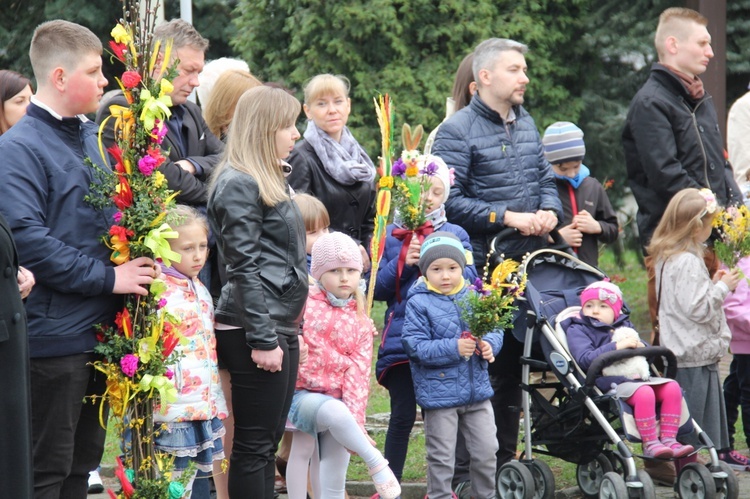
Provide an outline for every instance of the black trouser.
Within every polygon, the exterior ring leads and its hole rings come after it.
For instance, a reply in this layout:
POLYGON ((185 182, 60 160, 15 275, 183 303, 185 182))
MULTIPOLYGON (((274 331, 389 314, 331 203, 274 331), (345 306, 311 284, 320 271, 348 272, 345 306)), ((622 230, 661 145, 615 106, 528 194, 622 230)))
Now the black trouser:
POLYGON ((731 363, 728 376, 724 380, 723 387, 728 425, 730 448, 735 450, 735 424, 739 415, 738 406, 741 408, 741 414, 745 436, 744 444, 750 447, 750 440, 747 435, 750 435, 750 354, 735 354, 731 363))
MULTIPOLYGON (((88 364, 100 358, 95 354, 88 353, 61 357, 31 359, 32 428, 34 461, 34 499, 81 499, 87 496, 89 472, 97 468, 102 457, 106 432, 99 423, 99 400, 94 404, 89 400, 84 401, 84 397, 104 394, 106 377, 88 364)), ((106 422, 107 411, 104 416, 106 422)))
POLYGON ((503 346, 494 363, 490 364, 490 379, 494 392, 491 401, 494 413, 499 447, 497 454, 497 465, 498 469, 504 464, 515 458, 518 444, 520 408, 522 391, 520 387, 521 377, 521 366, 519 360, 523 353, 523 344, 515 339, 510 328, 505 332, 503 346))
POLYGON ((299 344, 297 336, 278 335, 278 342, 284 354, 281 371, 273 373, 258 368, 252 360, 250 347, 246 344, 244 330, 217 330, 217 352, 231 376, 232 410, 234 415, 235 429, 229 473, 229 494, 232 499, 248 498, 259 499, 272 499, 274 495, 275 453, 283 433, 293 394, 297 376, 299 359, 299 344))

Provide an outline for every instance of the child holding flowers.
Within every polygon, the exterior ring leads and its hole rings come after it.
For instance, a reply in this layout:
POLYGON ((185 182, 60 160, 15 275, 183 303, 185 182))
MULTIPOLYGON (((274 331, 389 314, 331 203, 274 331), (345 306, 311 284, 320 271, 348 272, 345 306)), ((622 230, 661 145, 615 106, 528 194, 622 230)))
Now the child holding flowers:
POLYGON ((160 310, 179 319, 178 330, 183 339, 176 349, 182 356, 172 370, 178 394, 175 400, 154 413, 154 420, 165 424, 155 437, 155 447, 175 457, 175 471, 178 475, 186 469, 190 460, 196 464, 199 480, 186 484, 186 498, 209 499, 210 495, 207 474, 211 472, 215 461, 222 461, 224 456, 221 438, 225 432, 222 423, 228 412, 220 382, 213 325, 214 315, 210 293, 197 277, 205 264, 208 254, 208 222, 195 208, 184 205, 178 205, 169 212, 169 224, 180 236, 169 240, 170 248, 181 256, 180 262, 173 261, 171 268, 162 264, 162 272, 167 290, 163 293, 164 307, 160 310))
POLYGON ((647 249, 655 263, 656 291, 658 299, 658 315, 661 344, 675 352, 678 365, 676 380, 683 388, 690 414, 708 435, 721 454, 729 451, 727 423, 718 363, 727 350, 731 336, 722 306, 727 295, 736 288, 741 277, 738 269, 720 269, 711 278, 704 262, 705 243, 711 234, 713 221, 719 210, 713 193, 707 189, 688 188, 679 192, 671 199, 647 249))
POLYGON ((413 287, 407 304, 402 340, 404 348, 409 357, 417 403, 425 409, 424 428, 428 463, 427 494, 431 499, 446 499, 451 497, 451 481, 454 471, 454 455, 457 435, 456 428, 463 433, 471 459, 470 472, 473 497, 480 498, 495 497, 495 478, 497 441, 494 437, 496 431, 492 408, 489 400, 493 393, 487 370, 488 362, 492 362, 502 347, 503 337, 501 330, 490 332, 480 339, 471 338, 461 312, 461 304, 473 290, 469 289, 463 276, 466 260, 466 251, 459 238, 449 232, 439 231, 428 235, 420 249, 419 268, 423 276, 413 287))
POLYGON ((304 499, 306 495, 307 469, 317 445, 319 452, 319 473, 312 479, 315 498, 344 499, 346 473, 351 452, 356 452, 366 463, 378 494, 383 499, 394 499, 402 493, 398 481, 388 466, 388 462, 374 446, 364 427, 369 385, 374 325, 364 312, 364 296, 361 285, 362 259, 357 243, 344 233, 336 232, 322 235, 313 246, 311 272, 314 283, 310 285, 303 330, 305 342, 309 348, 307 362, 301 364, 288 420, 300 431, 294 433, 287 471, 287 486, 290 499, 304 499))
MULTIPOLYGON (((418 264, 420 250, 424 237, 434 230, 450 232, 459 238, 463 247, 471 254, 472 249, 468 235, 460 226, 447 222, 444 206, 453 182, 452 173, 441 158, 428 155, 422 157, 419 162, 426 166, 416 181, 423 181, 425 189, 422 200, 417 201, 424 206, 424 223, 430 224, 422 229, 409 227, 400 212, 396 211, 394 222, 387 227, 384 251, 378 270, 374 293, 375 299, 386 301, 388 306, 384 319, 385 326, 379 348, 376 369, 377 381, 389 390, 391 414, 385 442, 384 454, 397 478, 401 479, 407 453, 410 433, 416 418, 416 402, 409 361, 401 340, 409 289, 416 282, 420 275, 418 264)), ((463 277, 472 282, 477 278, 477 273, 472 263, 464 267, 463 277)))

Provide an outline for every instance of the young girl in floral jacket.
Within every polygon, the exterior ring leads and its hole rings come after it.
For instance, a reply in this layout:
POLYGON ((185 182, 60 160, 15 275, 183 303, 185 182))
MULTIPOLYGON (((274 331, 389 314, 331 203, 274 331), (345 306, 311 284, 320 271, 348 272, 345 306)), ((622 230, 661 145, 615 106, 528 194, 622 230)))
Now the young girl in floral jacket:
POLYGON ((208 250, 208 225, 205 217, 192 207, 179 205, 170 211, 170 224, 179 234, 178 238, 169 240, 171 249, 181 255, 181 262, 173 262, 171 267, 162 265, 162 278, 166 283, 167 289, 162 296, 166 302, 161 311, 179 319, 178 330, 183 339, 175 348, 184 356, 171 368, 178 395, 177 400, 163 408, 155 408, 154 421, 165 425, 155 438, 155 448, 175 456, 175 469, 178 473, 187 468, 189 460, 195 463, 199 480, 189 484, 187 497, 195 499, 210 499, 208 476, 212 471, 214 462, 224 460, 224 454, 221 437, 224 433, 222 422, 228 412, 219 377, 214 330, 214 312, 210 293, 197 277, 206 261, 208 250))
POLYGON ((374 325, 364 312, 363 294, 360 284, 363 263, 357 243, 347 235, 337 232, 322 235, 312 247, 311 275, 315 281, 310 287, 304 321, 304 340, 309 349, 306 363, 300 365, 296 388, 288 418, 299 431, 294 433, 287 471, 287 491, 290 499, 305 498, 308 466, 317 443, 320 458, 319 473, 312 477, 314 496, 335 499, 343 499, 347 468, 351 451, 360 456, 366 463, 378 494, 384 499, 394 499, 400 495, 400 487, 387 462, 367 434, 364 427, 369 388, 374 325))

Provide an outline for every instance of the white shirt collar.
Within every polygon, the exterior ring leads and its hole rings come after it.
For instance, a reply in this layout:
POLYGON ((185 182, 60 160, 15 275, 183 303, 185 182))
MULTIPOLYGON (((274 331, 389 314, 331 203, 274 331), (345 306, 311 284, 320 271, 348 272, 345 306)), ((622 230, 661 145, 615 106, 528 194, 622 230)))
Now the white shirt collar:
MULTIPOLYGON (((35 95, 31 97, 31 102, 32 102, 39 107, 45 110, 52 116, 61 122, 63 119, 63 117, 46 104, 41 102, 35 95)), ((87 117, 83 114, 75 115, 80 121, 85 122, 89 121, 87 117)))

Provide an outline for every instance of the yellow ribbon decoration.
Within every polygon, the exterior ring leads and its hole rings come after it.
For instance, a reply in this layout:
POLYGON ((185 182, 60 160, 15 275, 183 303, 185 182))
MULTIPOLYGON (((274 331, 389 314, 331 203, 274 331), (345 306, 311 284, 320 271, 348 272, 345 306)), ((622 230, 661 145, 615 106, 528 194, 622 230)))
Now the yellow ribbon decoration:
POLYGON ((173 230, 168 224, 164 223, 159 227, 151 230, 145 237, 143 244, 151 250, 155 258, 161 258, 165 265, 171 266, 171 261, 181 262, 181 255, 173 251, 169 244, 168 239, 174 239, 179 237, 179 233, 173 230))
POLYGON ((147 391, 157 390, 160 398, 161 413, 166 414, 167 404, 175 402, 178 398, 178 393, 176 388, 172 382, 166 376, 160 375, 155 376, 148 374, 144 374, 137 387, 142 391, 146 392, 147 391))

